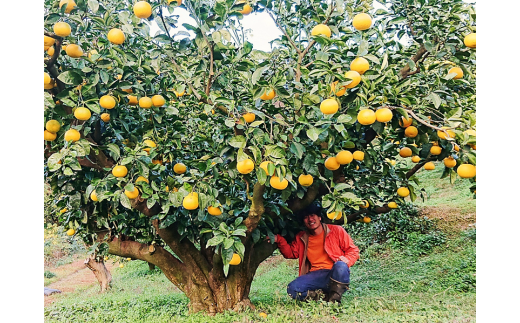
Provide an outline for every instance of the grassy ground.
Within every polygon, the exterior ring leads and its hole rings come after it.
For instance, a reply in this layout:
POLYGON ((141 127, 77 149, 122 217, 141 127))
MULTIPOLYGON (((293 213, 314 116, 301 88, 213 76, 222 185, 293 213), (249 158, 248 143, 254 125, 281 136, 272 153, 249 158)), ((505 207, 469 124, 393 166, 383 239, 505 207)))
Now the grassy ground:
MULTIPOLYGON (((342 305, 323 303, 302 303, 291 300, 286 293, 286 285, 297 276, 298 268, 297 260, 287 260, 276 254, 260 266, 251 288, 250 298, 257 310, 243 313, 228 312, 211 317, 200 314, 188 315, 187 309, 188 299, 163 276, 159 270, 149 271, 147 264, 139 261, 131 261, 123 268, 113 268, 113 289, 103 294, 98 293, 99 287, 95 286, 79 289, 69 295, 58 295, 59 299, 45 310, 45 322, 225 322, 413 322, 476 322, 476 258, 475 201, 463 191, 470 186, 464 181, 451 186, 448 179, 431 181, 425 188, 435 202, 428 201, 421 204, 426 210, 440 208, 442 212, 424 214, 436 219, 441 229, 447 233, 447 241, 427 254, 412 255, 404 249, 393 248, 388 244, 375 244, 364 250, 359 261, 352 269, 351 290, 344 295, 342 305), (258 315, 263 311, 269 315, 264 319, 258 315)), ((431 172, 418 174, 420 178, 432 177, 437 179, 441 173, 440 169, 431 172)))

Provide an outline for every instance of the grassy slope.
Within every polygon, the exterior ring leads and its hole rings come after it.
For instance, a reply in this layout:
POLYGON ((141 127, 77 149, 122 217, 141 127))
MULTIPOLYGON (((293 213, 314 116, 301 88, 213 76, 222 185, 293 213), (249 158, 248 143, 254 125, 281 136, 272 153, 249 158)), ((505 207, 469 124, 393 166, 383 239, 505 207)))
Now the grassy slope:
POLYGON ((297 276, 297 260, 284 260, 281 256, 275 256, 260 268, 252 286, 250 297, 258 310, 238 314, 230 312, 210 318, 201 314, 188 315, 187 308, 188 299, 173 286, 159 271, 149 272, 147 264, 135 260, 122 269, 116 268, 113 273, 113 289, 104 294, 98 294, 98 286, 78 291, 71 295, 67 295, 45 310, 47 322, 152 322, 379 322, 474 322, 476 318, 476 293, 475 288, 476 244, 473 236, 457 230, 467 228, 469 224, 474 223, 475 203, 467 189, 469 183, 461 181, 452 186, 447 179, 438 180, 442 166, 435 171, 419 173, 419 177, 424 180, 424 187, 431 196, 430 201, 415 203, 424 206, 428 210, 442 209, 444 213, 434 215, 444 224, 444 230, 451 230, 447 244, 436 249, 429 256, 411 257, 401 252, 388 249, 383 246, 374 246, 378 251, 379 256, 363 258, 352 268, 351 289, 344 297, 344 302, 340 306, 323 303, 301 303, 292 301, 286 294, 286 285, 297 276), (267 319, 261 319, 258 314, 261 310, 269 314, 267 319), (464 220, 458 220, 461 215, 464 220))

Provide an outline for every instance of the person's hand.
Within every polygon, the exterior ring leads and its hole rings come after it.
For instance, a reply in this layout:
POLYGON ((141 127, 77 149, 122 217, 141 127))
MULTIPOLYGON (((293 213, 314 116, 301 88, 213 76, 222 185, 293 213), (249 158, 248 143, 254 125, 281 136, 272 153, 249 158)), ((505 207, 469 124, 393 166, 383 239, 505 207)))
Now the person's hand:
POLYGON ((341 256, 337 259, 344 262, 349 266, 349 264, 347 258, 345 256, 341 256))
MULTIPOLYGON (((267 242, 271 243, 271 241, 268 235, 265 239, 267 242)), ((276 234, 275 237, 274 242, 277 243, 278 238, 277 238, 276 234)))

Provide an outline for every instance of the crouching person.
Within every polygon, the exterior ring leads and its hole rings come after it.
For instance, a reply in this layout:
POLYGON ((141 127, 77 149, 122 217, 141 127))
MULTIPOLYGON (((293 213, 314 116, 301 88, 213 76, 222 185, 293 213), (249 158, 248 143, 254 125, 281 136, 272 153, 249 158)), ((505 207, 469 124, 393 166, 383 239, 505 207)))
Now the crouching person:
POLYGON ((299 259, 299 276, 288 285, 287 291, 292 298, 300 300, 317 300, 324 296, 323 300, 331 302, 340 302, 343 294, 349 287, 350 279, 350 268, 359 258, 359 249, 342 226, 322 223, 322 209, 316 204, 312 204, 298 214, 306 229, 298 233, 293 242, 289 244, 281 235, 275 235, 275 241, 282 255, 288 259, 299 259))

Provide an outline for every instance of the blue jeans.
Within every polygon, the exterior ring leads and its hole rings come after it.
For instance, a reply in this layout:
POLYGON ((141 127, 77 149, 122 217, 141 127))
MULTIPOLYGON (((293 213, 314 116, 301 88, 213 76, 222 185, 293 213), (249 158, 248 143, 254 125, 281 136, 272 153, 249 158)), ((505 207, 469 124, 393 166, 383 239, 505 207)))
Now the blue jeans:
POLYGON ((304 300, 308 291, 322 289, 326 294, 328 291, 328 283, 330 278, 342 283, 350 283, 350 270, 347 264, 342 261, 337 261, 330 270, 328 269, 324 269, 313 271, 298 277, 289 284, 287 288, 288 293, 293 299, 304 300))

